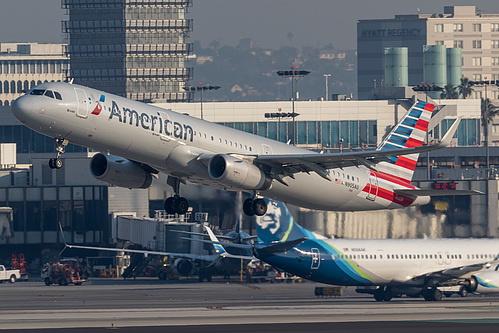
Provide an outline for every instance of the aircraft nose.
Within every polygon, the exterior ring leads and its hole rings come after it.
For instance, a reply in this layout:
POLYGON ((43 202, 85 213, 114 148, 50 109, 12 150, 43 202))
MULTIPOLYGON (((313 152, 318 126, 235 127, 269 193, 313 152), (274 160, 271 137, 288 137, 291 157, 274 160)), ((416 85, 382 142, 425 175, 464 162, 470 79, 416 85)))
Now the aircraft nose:
POLYGON ((12 104, 11 108, 12 112, 16 118, 22 122, 26 121, 26 119, 30 117, 32 113, 33 109, 33 103, 31 99, 27 96, 22 96, 18 98, 12 103, 12 104))

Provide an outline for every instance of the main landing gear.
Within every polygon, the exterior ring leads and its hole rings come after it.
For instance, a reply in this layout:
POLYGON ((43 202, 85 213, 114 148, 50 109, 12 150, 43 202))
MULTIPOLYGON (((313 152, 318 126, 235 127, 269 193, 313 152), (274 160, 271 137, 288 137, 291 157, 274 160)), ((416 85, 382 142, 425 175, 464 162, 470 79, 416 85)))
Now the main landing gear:
POLYGON ((69 142, 67 139, 55 138, 56 149, 57 153, 57 157, 49 159, 49 167, 52 169, 58 169, 62 168, 63 164, 63 160, 59 157, 65 152, 65 149, 69 142))
POLYGON ((175 177, 168 176, 167 182, 174 190, 175 195, 172 197, 168 197, 164 202, 164 209, 167 214, 176 214, 183 215, 187 212, 188 208, 188 202, 186 198, 180 197, 179 192, 180 184, 181 180, 175 177))
POLYGON ((243 206, 243 210, 246 215, 251 216, 257 215, 258 216, 262 216, 266 214, 267 210, 267 205, 264 199, 260 198, 249 198, 244 201, 243 206))
POLYGON ((169 197, 165 200, 164 205, 165 212, 168 214, 177 214, 182 215, 186 213, 188 209, 188 202, 186 198, 176 195, 172 197, 169 197))
POLYGON ((381 287, 375 291, 374 296, 375 300, 379 302, 383 301, 388 302, 393 298, 393 295, 390 288, 385 287, 381 287))

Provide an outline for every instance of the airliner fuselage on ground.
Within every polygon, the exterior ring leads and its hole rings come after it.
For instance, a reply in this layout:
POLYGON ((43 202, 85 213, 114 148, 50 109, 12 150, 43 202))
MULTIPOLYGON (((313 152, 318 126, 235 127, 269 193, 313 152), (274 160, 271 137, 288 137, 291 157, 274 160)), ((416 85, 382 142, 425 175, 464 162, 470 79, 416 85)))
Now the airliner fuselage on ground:
POLYGON ((49 163, 52 168, 62 168, 61 155, 69 142, 103 152, 94 156, 91 162, 91 172, 98 179, 119 186, 130 188, 148 188, 155 173, 163 172, 169 175, 168 184, 172 185, 176 196, 165 199, 165 209, 170 213, 184 213, 187 209, 187 200, 179 195, 180 183, 185 181, 225 189, 246 191, 255 195, 244 203, 244 213, 262 215, 267 211, 265 201, 259 195, 312 209, 353 211, 404 207, 428 203, 430 197, 421 195, 410 183, 419 152, 440 148, 449 141, 459 122, 456 121, 441 145, 422 147, 423 140, 434 106, 418 100, 379 148, 375 151, 348 152, 335 154, 321 154, 209 122, 189 116, 78 85, 51 82, 40 84, 12 103, 12 112, 23 124, 36 131, 55 139, 57 154, 49 163))
POLYGON ((252 246, 257 257, 275 267, 296 275, 318 282, 336 285, 353 286, 372 286, 377 288, 367 289, 379 301, 388 301, 396 294, 405 294, 413 296, 423 296, 427 300, 441 300, 443 287, 448 286, 455 286, 461 295, 465 296, 467 292, 478 292, 482 293, 499 292, 499 239, 397 239, 377 240, 355 239, 328 239, 313 233, 295 223, 285 205, 279 202, 269 201, 269 212, 263 217, 257 217, 257 227, 258 237, 261 242, 252 246))

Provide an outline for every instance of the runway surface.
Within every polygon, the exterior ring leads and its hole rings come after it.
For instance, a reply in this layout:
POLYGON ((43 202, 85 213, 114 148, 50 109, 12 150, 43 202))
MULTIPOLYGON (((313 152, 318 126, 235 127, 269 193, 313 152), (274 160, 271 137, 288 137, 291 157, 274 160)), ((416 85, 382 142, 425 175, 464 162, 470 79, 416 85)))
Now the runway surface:
POLYGON ((46 286, 40 281, 20 282, 0 285, 0 330, 32 330, 42 332, 53 332, 57 330, 71 332, 96 332, 118 329, 124 332, 162 332, 166 331, 177 332, 303 332, 307 331, 324 332, 336 331, 363 332, 384 332, 388 329, 395 329, 407 332, 433 331, 444 332, 462 332, 479 329, 483 332, 497 332, 499 321, 499 297, 471 295, 465 298, 454 296, 438 302, 426 302, 421 298, 395 298, 390 302, 375 302, 371 296, 356 294, 353 287, 346 288, 340 298, 318 298, 313 295, 315 287, 324 285, 312 283, 284 284, 250 284, 220 281, 208 283, 196 283, 190 280, 170 283, 152 279, 123 280, 115 279, 94 279, 81 286, 46 286))

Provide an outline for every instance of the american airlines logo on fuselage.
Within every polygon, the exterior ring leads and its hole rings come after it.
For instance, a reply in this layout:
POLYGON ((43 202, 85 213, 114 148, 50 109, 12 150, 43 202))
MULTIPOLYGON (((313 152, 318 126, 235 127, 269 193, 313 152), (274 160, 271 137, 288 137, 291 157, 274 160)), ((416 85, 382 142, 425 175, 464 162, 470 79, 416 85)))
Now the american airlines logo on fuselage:
POLYGON ((139 127, 139 123, 143 129, 158 133, 192 142, 193 140, 193 130, 191 126, 177 122, 172 122, 167 115, 157 112, 157 116, 142 112, 140 114, 135 110, 124 107, 123 106, 122 111, 116 102, 112 100, 112 107, 110 112, 109 121, 116 117, 119 122, 133 126, 139 127))

